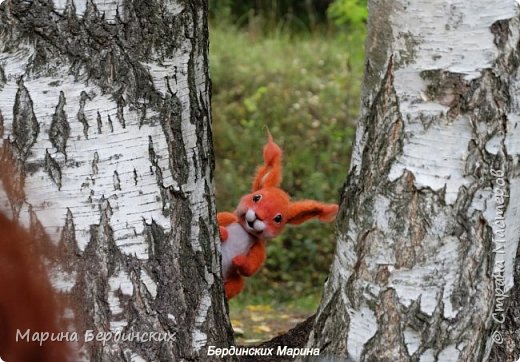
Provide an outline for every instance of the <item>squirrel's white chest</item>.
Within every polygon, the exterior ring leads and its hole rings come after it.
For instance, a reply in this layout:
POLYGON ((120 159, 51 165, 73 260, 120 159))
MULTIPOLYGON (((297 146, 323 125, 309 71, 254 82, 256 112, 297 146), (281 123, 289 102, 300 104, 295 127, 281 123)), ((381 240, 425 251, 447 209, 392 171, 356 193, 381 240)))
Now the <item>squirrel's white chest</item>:
POLYGON ((223 278, 227 278, 232 269, 232 260, 235 256, 247 254, 255 241, 253 237, 248 233, 244 229, 239 223, 233 223, 226 227, 228 234, 228 239, 221 243, 222 262, 223 278))

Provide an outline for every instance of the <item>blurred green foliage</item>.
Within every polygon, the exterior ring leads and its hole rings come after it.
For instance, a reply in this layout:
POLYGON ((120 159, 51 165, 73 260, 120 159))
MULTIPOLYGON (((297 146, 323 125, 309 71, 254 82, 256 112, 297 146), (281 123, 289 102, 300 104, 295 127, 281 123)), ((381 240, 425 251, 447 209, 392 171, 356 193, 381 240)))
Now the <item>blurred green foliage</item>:
POLYGON ((241 27, 245 26, 275 29, 281 29, 293 31, 313 30, 317 27, 327 23, 327 9, 333 0, 220 0, 209 0, 209 5, 210 17, 213 19, 223 19, 226 21, 230 21, 241 27))
POLYGON ((367 0, 249 0, 209 0, 210 18, 217 20, 229 21, 240 27, 247 26, 251 29, 271 29, 302 32, 302 30, 311 31, 328 26, 328 20, 331 19, 338 25, 348 26, 352 29, 361 27, 366 21, 368 15, 367 6, 367 0))
POLYGON ((368 15, 367 0, 335 0, 330 6, 327 11, 329 16, 336 24, 341 25, 347 25, 350 29, 354 29, 358 28, 366 22, 368 15))
MULTIPOLYGON (((360 101, 360 88, 364 59, 364 19, 356 5, 356 0, 336 0, 330 8, 331 1, 210 1, 210 71, 213 85, 212 95, 213 128, 216 159, 216 185, 217 207, 219 211, 233 211, 244 194, 249 193, 255 171, 262 162, 262 148, 266 141, 266 127, 284 151, 283 187, 295 200, 304 198, 330 202, 339 202, 339 192, 346 179, 360 101), (345 10, 351 6, 358 10, 345 19, 345 10), (333 24, 327 23, 326 15, 333 19, 333 24), (297 7, 306 3, 307 8, 297 7)), ((310 222, 296 227, 288 226, 280 236, 268 242, 268 257, 265 265, 257 275, 247 280, 245 291, 232 301, 240 309, 243 305, 304 300, 316 301, 328 273, 335 249, 334 224, 310 222)))

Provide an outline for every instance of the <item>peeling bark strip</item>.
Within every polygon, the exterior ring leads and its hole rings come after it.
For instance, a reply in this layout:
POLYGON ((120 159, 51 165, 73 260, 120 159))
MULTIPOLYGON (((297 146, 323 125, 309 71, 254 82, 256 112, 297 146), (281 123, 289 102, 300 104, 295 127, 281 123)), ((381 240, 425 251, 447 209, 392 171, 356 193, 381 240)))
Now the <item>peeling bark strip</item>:
POLYGON ((206 0, 96 1, 41 1, 31 2, 9 1, 0 6, 0 129, 2 156, 16 160, 15 194, 6 195, 0 188, 0 210, 51 235, 64 260, 52 263, 53 286, 71 297, 77 307, 74 313, 80 332, 153 332, 175 334, 175 338, 158 343, 141 343, 137 340, 102 343, 91 342, 83 344, 83 352, 93 361, 136 361, 205 360, 208 346, 229 346, 233 339, 224 301, 221 278, 212 179, 214 168, 209 97, 207 7, 206 0))
POLYGON ((520 17, 516 1, 385 1, 369 1, 369 15, 365 80, 362 98, 362 115, 358 127, 350 174, 343 193, 341 210, 337 220, 338 240, 336 255, 307 347, 321 349, 322 355, 348 356, 357 361, 486 361, 492 351, 493 361, 514 361, 520 356, 516 335, 519 327, 515 312, 508 312, 505 323, 500 326, 493 322, 492 315, 504 292, 517 294, 513 284, 520 230, 520 79, 520 17), (507 346, 493 349, 492 333, 498 328, 505 335, 507 346), (503 174, 500 186, 504 202, 497 199, 497 174, 503 174), (498 214, 504 220, 499 225, 495 222, 498 214))

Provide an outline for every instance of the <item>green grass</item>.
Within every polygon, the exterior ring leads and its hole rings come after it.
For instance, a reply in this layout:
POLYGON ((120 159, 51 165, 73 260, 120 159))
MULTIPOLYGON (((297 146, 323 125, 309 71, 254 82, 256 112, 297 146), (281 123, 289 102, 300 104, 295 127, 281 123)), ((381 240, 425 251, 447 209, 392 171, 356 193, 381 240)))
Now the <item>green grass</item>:
MULTIPOLYGON (((345 35, 326 32, 294 36, 279 30, 265 33, 240 30, 229 24, 210 24, 210 68, 213 85, 212 111, 216 158, 216 186, 217 206, 219 211, 233 211, 241 196, 250 192, 251 182, 255 171, 262 161, 262 147, 266 140, 266 126, 284 151, 284 175, 283 188, 295 199, 309 198, 327 202, 338 202, 340 190, 346 179, 349 163, 355 123, 360 103, 360 87, 363 65, 363 32, 345 35)), ((248 279, 245 291, 234 300, 232 306, 272 303, 289 303, 295 300, 311 300, 309 309, 315 309, 334 253, 335 244, 334 225, 312 222, 296 227, 289 227, 277 238, 268 242, 268 257, 265 265, 257 275, 248 279)))

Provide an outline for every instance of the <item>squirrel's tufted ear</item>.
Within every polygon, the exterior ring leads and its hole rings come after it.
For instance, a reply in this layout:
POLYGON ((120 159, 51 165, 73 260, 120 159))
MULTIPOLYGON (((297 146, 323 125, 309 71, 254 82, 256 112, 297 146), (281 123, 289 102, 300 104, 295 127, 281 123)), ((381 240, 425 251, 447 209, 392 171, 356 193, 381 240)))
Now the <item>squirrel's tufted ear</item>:
POLYGON ((312 200, 304 200, 302 201, 294 202, 289 205, 289 210, 287 220, 288 223, 295 224, 300 224, 312 218, 317 218, 321 221, 326 222, 330 222, 334 220, 338 211, 338 205, 334 204, 326 204, 322 203, 312 200))
POLYGON ((270 133, 268 131, 268 141, 263 150, 264 165, 259 168, 253 182, 252 191, 256 191, 263 188, 270 187, 278 187, 282 180, 282 167, 281 165, 282 151, 278 145, 274 142, 270 133))

